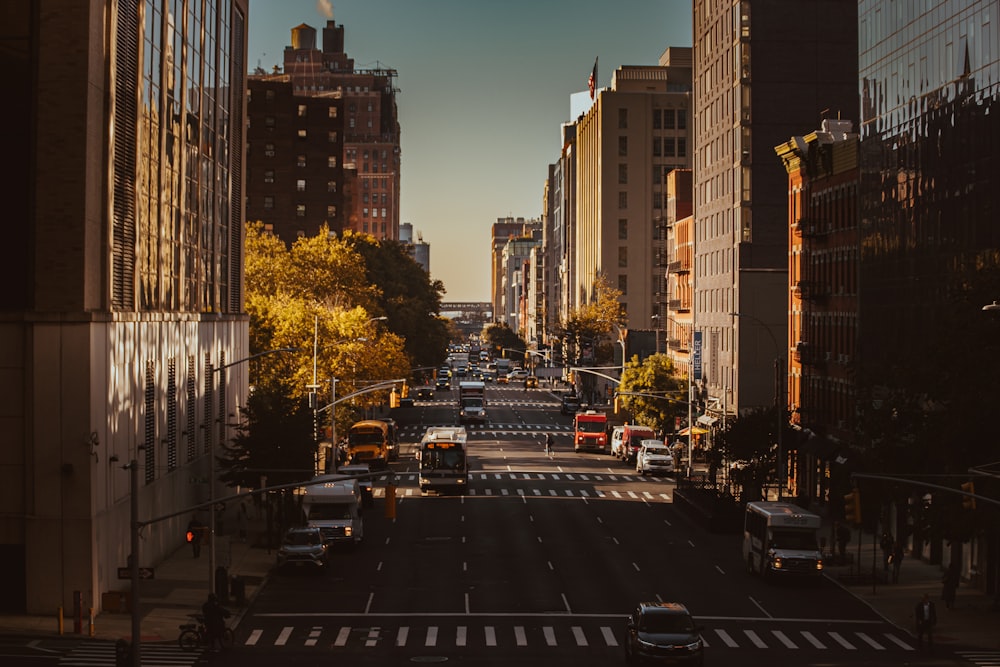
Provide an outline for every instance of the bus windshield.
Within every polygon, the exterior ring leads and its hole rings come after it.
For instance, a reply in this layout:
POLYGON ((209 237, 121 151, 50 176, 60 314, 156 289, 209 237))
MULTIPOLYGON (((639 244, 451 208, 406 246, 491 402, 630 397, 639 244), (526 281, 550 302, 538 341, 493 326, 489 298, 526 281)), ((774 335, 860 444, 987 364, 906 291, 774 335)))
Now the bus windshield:
POLYGON ((577 424, 576 430, 585 433, 601 433, 605 431, 606 424, 604 422, 588 421, 584 421, 580 420, 577 424))
POLYGON ((422 469, 428 469, 435 470, 440 469, 461 471, 465 465, 465 454, 461 449, 453 447, 451 448, 425 448, 421 454, 420 465, 422 469))
POLYGON ((814 531, 779 530, 774 530, 771 536, 770 547, 774 549, 799 550, 805 550, 814 551, 819 549, 816 540, 814 531))

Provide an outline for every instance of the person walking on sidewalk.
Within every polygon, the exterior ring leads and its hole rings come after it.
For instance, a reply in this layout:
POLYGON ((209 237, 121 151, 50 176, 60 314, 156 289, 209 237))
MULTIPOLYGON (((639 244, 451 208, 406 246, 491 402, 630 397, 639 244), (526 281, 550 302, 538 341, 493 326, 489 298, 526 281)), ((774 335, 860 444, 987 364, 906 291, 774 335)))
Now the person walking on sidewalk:
POLYGON ((895 584, 899 582, 899 577, 901 565, 904 555, 902 544, 897 540, 894 544, 890 558, 892 569, 892 583, 895 584))
POLYGON ((953 562, 948 567, 942 580, 943 584, 942 598, 947 609, 952 610, 954 607, 957 589, 960 581, 960 573, 958 563, 953 562))
POLYGON ((922 648, 924 635, 927 639, 928 654, 933 654, 933 629, 937 622, 937 617, 934 603, 930 600, 929 595, 925 593, 922 598, 917 604, 914 611, 918 648, 922 648))
POLYGON ((221 605, 218 598, 214 593, 210 593, 202 608, 205 621, 206 634, 207 643, 210 651, 216 651, 224 648, 223 637, 225 629, 225 621, 231 614, 228 610, 221 605))
POLYGON ((198 518, 196 514, 190 521, 187 528, 187 540, 192 546, 193 557, 197 559, 200 555, 201 543, 205 527, 198 518))
POLYGON ((888 572, 891 564, 894 542, 892 536, 888 531, 884 531, 881 539, 880 546, 883 553, 884 571, 888 572))

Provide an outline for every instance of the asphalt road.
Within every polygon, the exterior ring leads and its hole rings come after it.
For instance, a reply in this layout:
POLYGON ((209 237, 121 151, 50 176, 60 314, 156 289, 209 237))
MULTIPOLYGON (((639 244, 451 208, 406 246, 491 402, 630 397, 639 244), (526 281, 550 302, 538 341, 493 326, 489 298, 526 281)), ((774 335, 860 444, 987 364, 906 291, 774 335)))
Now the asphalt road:
POLYGON ((365 515, 365 542, 357 549, 336 553, 331 571, 321 575, 296 572, 273 576, 254 602, 239 629, 236 648, 211 660, 217 665, 394 665, 417 663, 472 665, 602 665, 624 663, 624 619, 638 600, 674 600, 686 603, 704 629, 708 665, 874 665, 941 664, 914 650, 910 639, 832 583, 771 585, 744 573, 738 537, 711 535, 690 524, 672 505, 673 479, 640 476, 606 454, 574 454, 568 433, 570 418, 559 414, 558 403, 548 391, 489 385, 490 424, 470 427, 471 483, 466 496, 421 497, 417 488, 412 446, 427 425, 455 424, 457 392, 443 392, 397 414, 404 442, 396 469, 398 503, 395 521, 385 518, 381 499, 365 515), (556 455, 550 459, 541 450, 547 432, 556 434, 556 455))

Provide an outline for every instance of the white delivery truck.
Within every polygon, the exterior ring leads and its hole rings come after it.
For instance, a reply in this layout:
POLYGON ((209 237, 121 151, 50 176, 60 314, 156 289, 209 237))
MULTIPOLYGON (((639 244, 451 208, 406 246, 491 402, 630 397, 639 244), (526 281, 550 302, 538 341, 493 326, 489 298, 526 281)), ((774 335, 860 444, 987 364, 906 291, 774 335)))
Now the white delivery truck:
POLYGON ((462 381, 459 385, 459 423, 464 424, 472 422, 486 423, 488 419, 486 410, 485 383, 481 381, 462 381))
POLYGON ((820 516, 787 502, 761 501, 747 503, 745 514, 743 548, 743 558, 749 572, 771 577, 799 577, 820 578, 823 573, 823 560, 817 542, 817 532, 822 524, 820 516))
POLYGON ((307 525, 319 528, 323 536, 324 542, 330 545, 343 544, 356 547, 363 539, 362 496, 358 481, 343 475, 323 475, 315 477, 304 489, 303 508, 307 525))

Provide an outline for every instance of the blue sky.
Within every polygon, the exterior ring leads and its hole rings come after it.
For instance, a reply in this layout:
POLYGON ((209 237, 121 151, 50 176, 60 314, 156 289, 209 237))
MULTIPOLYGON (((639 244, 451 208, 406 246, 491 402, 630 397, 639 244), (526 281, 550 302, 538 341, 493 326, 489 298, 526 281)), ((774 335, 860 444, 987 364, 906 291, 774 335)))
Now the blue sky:
POLYGON ((560 124, 571 119, 570 97, 584 90, 595 59, 599 57, 598 86, 609 87, 614 69, 623 65, 653 65, 668 46, 691 46, 691 0, 371 0, 251 0, 248 54, 251 67, 280 65, 294 26, 305 23, 320 31, 330 17, 345 28, 345 50, 359 68, 382 67, 396 68, 402 145, 401 190, 401 222, 410 222, 431 248, 431 276, 446 285, 445 301, 490 301, 490 226, 501 216, 540 218, 547 167, 559 158, 560 124))

